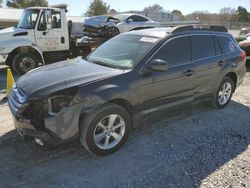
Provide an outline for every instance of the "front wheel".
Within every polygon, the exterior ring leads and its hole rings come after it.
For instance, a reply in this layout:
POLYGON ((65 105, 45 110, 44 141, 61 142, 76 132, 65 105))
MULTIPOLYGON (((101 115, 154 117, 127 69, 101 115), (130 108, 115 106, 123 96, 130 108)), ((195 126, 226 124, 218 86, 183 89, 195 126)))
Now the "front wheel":
POLYGON ((118 150, 125 142, 130 132, 131 128, 131 119, 129 113, 125 109, 118 105, 112 104, 108 104, 103 107, 92 114, 83 117, 80 123, 80 140, 85 149, 92 153, 96 155, 108 155, 118 150))
POLYGON ((111 38, 116 36, 120 34, 120 32, 118 28, 116 27, 111 27, 109 28, 110 36, 111 38))
POLYGON ((31 70, 37 68, 39 64, 39 60, 38 59, 34 54, 30 53, 18 53, 13 59, 12 68, 13 66, 14 71, 18 73, 19 74, 24 74, 31 70))
POLYGON ((235 89, 235 84, 231 78, 229 77, 225 77, 219 87, 214 97, 212 103, 213 101, 213 107, 219 109, 225 108, 228 104, 230 101, 232 96, 235 89))

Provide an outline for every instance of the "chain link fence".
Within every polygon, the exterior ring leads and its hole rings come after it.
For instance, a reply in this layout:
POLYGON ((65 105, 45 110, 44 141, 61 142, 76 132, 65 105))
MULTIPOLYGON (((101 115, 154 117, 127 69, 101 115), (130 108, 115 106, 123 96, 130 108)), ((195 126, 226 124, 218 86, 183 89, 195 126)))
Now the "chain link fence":
POLYGON ((245 28, 250 27, 250 21, 249 23, 237 22, 227 22, 215 21, 211 21, 201 20, 200 23, 206 25, 204 24, 213 25, 221 25, 226 27, 227 28, 229 29, 227 30, 242 30, 240 29, 245 28))

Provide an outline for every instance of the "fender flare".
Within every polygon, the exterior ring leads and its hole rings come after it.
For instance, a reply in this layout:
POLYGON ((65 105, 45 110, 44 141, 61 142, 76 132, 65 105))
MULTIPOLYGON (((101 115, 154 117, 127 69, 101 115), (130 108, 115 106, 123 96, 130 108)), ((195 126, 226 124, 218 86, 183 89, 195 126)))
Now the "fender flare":
MULTIPOLYGON (((11 54, 15 52, 20 49, 25 48, 30 48, 36 51, 40 56, 42 60, 42 64, 45 65, 45 61, 44 59, 42 50, 31 41, 27 39, 16 39, 14 40, 14 39, 12 40, 4 41, 3 44, 6 43, 5 45, 9 50, 8 56, 11 54), (14 44, 20 44, 17 46, 14 44), (14 49, 13 47, 14 46, 14 49)), ((8 61, 8 57, 7 58, 8 61)))

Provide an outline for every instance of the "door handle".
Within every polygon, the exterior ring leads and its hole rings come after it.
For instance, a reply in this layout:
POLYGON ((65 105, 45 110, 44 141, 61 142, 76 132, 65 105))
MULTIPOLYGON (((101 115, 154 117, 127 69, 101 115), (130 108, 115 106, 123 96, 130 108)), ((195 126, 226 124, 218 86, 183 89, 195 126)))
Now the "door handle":
POLYGON ((225 61, 220 61, 216 64, 221 67, 222 65, 223 67, 224 62, 225 61))
POLYGON ((65 38, 63 37, 61 37, 61 43, 64 44, 65 42, 65 38))
POLYGON ((191 70, 188 70, 185 72, 184 73, 185 76, 192 76, 195 72, 194 71, 190 69, 191 70))

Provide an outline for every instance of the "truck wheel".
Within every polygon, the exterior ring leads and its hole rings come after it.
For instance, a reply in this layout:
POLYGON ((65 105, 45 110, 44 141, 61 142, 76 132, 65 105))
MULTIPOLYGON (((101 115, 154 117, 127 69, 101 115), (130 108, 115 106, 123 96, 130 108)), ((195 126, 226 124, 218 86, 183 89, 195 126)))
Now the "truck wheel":
POLYGON ((33 69, 37 67, 38 67, 39 63, 37 62, 39 62, 38 57, 30 53, 18 53, 13 59, 12 66, 16 73, 17 72, 19 74, 24 74, 33 69))
POLYGON ((219 87, 216 93, 213 98, 212 103, 212 107, 218 109, 222 109, 226 107, 230 101, 232 96, 235 89, 235 84, 231 78, 229 77, 225 77, 219 87))
POLYGON ((108 155, 118 150, 125 142, 130 132, 132 124, 130 116, 126 110, 120 106, 115 104, 107 104, 100 109, 93 113, 83 117, 80 123, 80 140, 85 149, 91 153, 95 155, 108 155))

